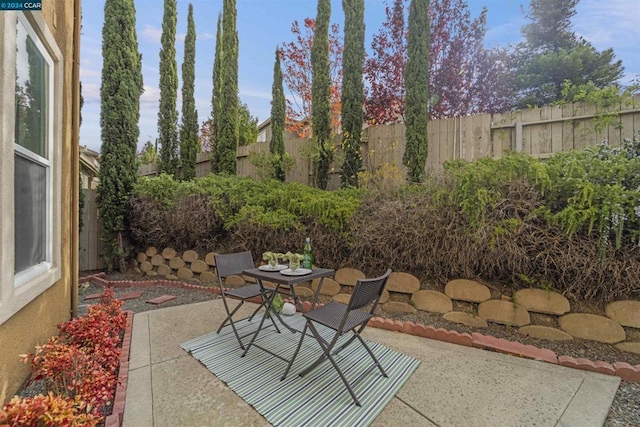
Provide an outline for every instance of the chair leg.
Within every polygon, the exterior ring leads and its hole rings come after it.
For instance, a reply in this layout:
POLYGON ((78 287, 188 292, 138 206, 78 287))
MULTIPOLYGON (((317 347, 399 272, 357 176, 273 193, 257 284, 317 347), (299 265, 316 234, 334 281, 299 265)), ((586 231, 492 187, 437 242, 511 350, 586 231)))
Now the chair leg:
POLYGON ((354 335, 349 338, 345 343, 335 350, 334 350, 333 354, 336 355, 341 351, 347 347, 355 340, 356 336, 357 335, 358 335, 364 330, 368 323, 368 321, 364 323, 358 328, 357 333, 354 329, 354 335))
POLYGON ((229 322, 233 322, 232 317, 244 303, 244 301, 240 301, 240 302, 235 308, 233 311, 229 312, 228 306, 226 301, 225 299, 224 303, 226 311, 228 315, 227 317, 222 323, 216 332, 219 333, 222 329, 229 322))
POLYGON ((388 376, 380 363, 372 351, 366 343, 358 333, 354 330, 354 334, 369 354, 374 361, 376 366, 378 367, 384 377, 387 378, 388 376))
POLYGON ((309 367, 299 374, 301 377, 305 375, 326 359, 328 359, 335 369, 346 387, 356 405, 361 407, 361 405, 358 399, 345 376, 331 355, 331 351, 337 340, 338 336, 334 337, 331 343, 327 344, 313 325, 308 321, 309 328, 323 350, 323 355, 309 367))
POLYGON ((285 379, 289 372, 299 352, 304 338, 306 334, 307 327, 308 327, 306 322, 304 327, 297 347, 294 353, 287 366, 287 367, 280 380, 282 381, 285 379))

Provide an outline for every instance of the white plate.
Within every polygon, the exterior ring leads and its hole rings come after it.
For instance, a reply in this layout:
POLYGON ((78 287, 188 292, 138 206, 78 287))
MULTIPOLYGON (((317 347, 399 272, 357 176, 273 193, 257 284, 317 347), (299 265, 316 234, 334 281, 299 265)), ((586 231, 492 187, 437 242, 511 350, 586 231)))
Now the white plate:
POLYGON ((294 271, 288 268, 281 271, 280 272, 281 274, 291 276, 300 276, 309 274, 313 271, 311 269, 299 268, 294 271))
POLYGON ((258 267, 259 270, 266 271, 270 271, 274 272, 283 270, 289 268, 285 265, 283 265, 279 264, 274 267, 271 267, 271 265, 267 264, 266 265, 262 265, 258 267))

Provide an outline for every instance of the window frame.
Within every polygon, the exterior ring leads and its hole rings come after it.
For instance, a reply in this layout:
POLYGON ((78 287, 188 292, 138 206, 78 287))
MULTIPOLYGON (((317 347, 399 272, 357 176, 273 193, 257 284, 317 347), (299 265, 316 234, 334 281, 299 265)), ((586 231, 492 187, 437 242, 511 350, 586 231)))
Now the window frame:
POLYGON ((23 12, 0 13, 0 30, 4 36, 0 45, 0 55, 3 59, 0 63, 0 101, 4 108, 0 112, 2 139, 0 146, 0 217, 0 325, 61 279, 61 268, 62 221, 61 212, 62 181, 61 177, 63 120, 64 58, 41 13, 23 12), (15 143, 15 98, 16 28, 19 22, 24 26, 49 65, 49 72, 47 92, 47 160, 15 143), (15 155, 19 155, 46 167, 47 187, 46 214, 46 260, 15 275, 15 220, 14 169, 15 155))

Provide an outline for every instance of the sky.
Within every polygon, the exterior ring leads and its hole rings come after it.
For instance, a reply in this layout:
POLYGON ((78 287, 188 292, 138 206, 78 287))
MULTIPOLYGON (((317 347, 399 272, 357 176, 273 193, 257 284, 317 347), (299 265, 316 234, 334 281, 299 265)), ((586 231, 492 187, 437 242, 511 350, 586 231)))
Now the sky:
MULTIPOLYGON (((317 0, 237 0, 237 28, 239 36, 239 96, 260 123, 269 117, 275 48, 279 45, 294 40, 290 30, 294 19, 302 23, 306 17, 316 18, 317 0)), ((617 59, 622 59, 625 72, 622 83, 627 84, 640 73, 640 0, 580 0, 572 20, 573 32, 591 42, 598 51, 613 47, 617 59)), ((104 0, 83 0, 80 72, 84 95, 83 120, 80 135, 80 144, 100 152, 100 90, 102 59, 101 52, 104 0)), ((137 36, 142 59, 144 90, 140 106, 140 131, 138 150, 147 142, 157 139, 157 119, 159 100, 159 58, 163 8, 163 0, 135 0, 137 36)), ((196 34, 195 98, 199 122, 203 122, 211 113, 212 76, 217 16, 222 11, 222 0, 192 0, 196 34)), ((483 7, 487 8, 487 32, 485 39, 485 47, 505 46, 522 41, 520 27, 528 22, 521 8, 528 8, 528 0, 467 0, 472 19, 479 15, 483 7)), ((366 46, 369 50, 372 38, 384 20, 385 0, 365 0, 366 46)), ((176 59, 180 81, 189 0, 177 0, 176 59)), ((331 0, 333 22, 343 27, 344 21, 341 0, 331 0)), ((179 80, 177 111, 181 109, 180 93, 182 84, 179 80)))

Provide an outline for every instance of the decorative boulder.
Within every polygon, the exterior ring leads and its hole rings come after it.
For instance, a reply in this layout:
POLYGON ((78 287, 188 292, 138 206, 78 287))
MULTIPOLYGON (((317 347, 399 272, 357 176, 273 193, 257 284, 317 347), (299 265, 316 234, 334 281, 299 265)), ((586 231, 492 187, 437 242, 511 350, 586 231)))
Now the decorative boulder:
POLYGON ((350 286, 355 286, 357 279, 365 279, 365 274, 359 270, 351 268, 341 268, 336 271, 334 280, 341 285, 350 286))
POLYGON ((420 310, 444 314, 453 311, 453 305, 451 299, 444 294, 436 291, 428 290, 419 290, 412 295, 411 300, 414 307, 420 310))
MULTIPOLYGON (((324 278, 321 290, 321 295, 325 295, 332 296, 336 295, 340 292, 341 288, 339 284, 334 280, 330 278, 324 278)), ((312 283, 312 288, 315 293, 319 285, 320 279, 314 279, 312 283)))
POLYGON ((478 303, 489 300, 491 296, 489 288, 485 285, 472 280, 462 279, 455 279, 447 283, 445 287, 445 293, 450 299, 478 303))
POLYGON ((477 316, 464 312, 451 311, 451 312, 444 314, 443 317, 446 320, 468 326, 479 328, 484 328, 488 327, 487 322, 483 319, 477 316))
POLYGON ((215 256, 218 253, 212 252, 208 252, 205 257, 205 261, 208 265, 213 266, 215 266, 216 265, 215 256))
POLYGON ((158 275, 165 276, 170 275, 172 272, 171 268, 167 265, 166 264, 162 264, 157 267, 157 271, 158 275))
POLYGON ((414 314, 418 311, 414 307, 409 304, 404 302, 394 301, 389 301, 383 305, 383 308, 386 312, 394 314, 405 314, 407 313, 414 314))
POLYGON ((163 258, 167 259, 168 260, 176 256, 176 251, 172 248, 168 247, 163 250, 162 253, 163 258))
POLYGON ((296 313, 296 309, 295 305, 287 302, 288 303, 284 303, 281 312, 284 315, 289 315, 287 316, 293 315, 296 313))
POLYGON ((517 291, 514 296, 515 301, 521 306, 530 312, 534 312, 555 315, 562 315, 570 311, 570 305, 568 300, 562 295, 556 292, 544 290, 545 289, 529 288, 517 291))
POLYGON ((136 257, 136 260, 140 263, 147 261, 147 255, 143 252, 139 252, 136 257))
POLYGON ((610 303, 605 307, 605 312, 607 316, 621 325, 636 328, 640 328, 640 301, 628 300, 623 300, 610 303))
POLYGON ((400 272, 392 272, 387 282, 386 289, 391 292, 395 292, 408 294, 412 294, 420 290, 420 283, 418 279, 414 276, 408 273, 400 272))
POLYGON ((178 257, 174 257, 169 260, 169 265, 171 268, 172 269, 177 270, 185 266, 186 265, 184 261, 180 258, 178 257))
POLYGON ((208 264, 203 261, 199 260, 196 260, 192 262, 190 267, 193 272, 196 273, 201 273, 207 271, 209 267, 208 264))
POLYGON ((524 326, 530 324, 530 316, 527 310, 511 302, 499 300, 489 300, 479 304, 478 309, 478 315, 485 320, 495 323, 513 326, 524 326))
POLYGON ((626 334, 623 328, 617 323, 607 317, 590 314, 578 313, 571 313, 563 316, 559 318, 559 324, 562 329, 574 337, 611 344, 620 342, 626 340, 626 334))
POLYGON ((190 263, 196 261, 199 257, 198 253, 192 250, 188 250, 183 253, 182 258, 185 262, 189 262, 190 263))
POLYGON ((151 257, 151 264, 154 266, 158 266, 165 263, 165 259, 161 256, 163 255, 156 254, 151 257))

